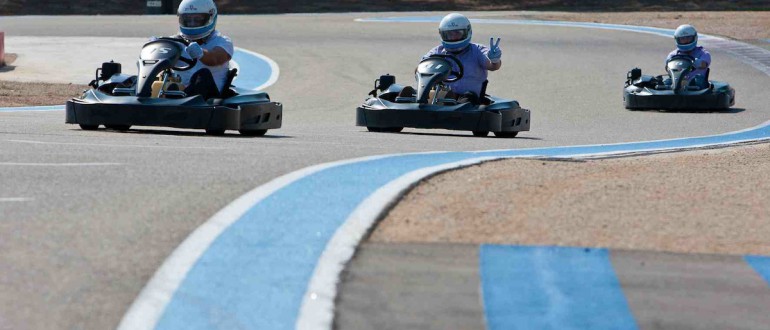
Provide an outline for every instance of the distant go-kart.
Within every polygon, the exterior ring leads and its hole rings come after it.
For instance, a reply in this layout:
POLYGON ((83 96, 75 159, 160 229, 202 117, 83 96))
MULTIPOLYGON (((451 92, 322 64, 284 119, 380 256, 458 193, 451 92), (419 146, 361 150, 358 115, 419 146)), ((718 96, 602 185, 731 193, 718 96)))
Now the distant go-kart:
POLYGON ((186 95, 179 78, 172 70, 181 71, 193 69, 197 62, 180 56, 188 42, 180 38, 160 38, 144 45, 138 62, 139 70, 138 76, 122 74, 120 63, 106 62, 96 72, 96 79, 89 84, 93 88, 84 92, 81 97, 72 99, 66 103, 66 123, 79 125, 83 130, 96 130, 101 124, 110 129, 124 131, 133 126, 156 126, 205 130, 210 135, 221 135, 227 130, 238 130, 241 134, 249 136, 262 136, 270 129, 280 128, 282 123, 282 103, 272 102, 267 93, 234 88, 231 83, 237 73, 236 69, 230 70, 223 91, 223 98, 205 99, 199 95, 186 95))
POLYGON ((417 90, 396 84, 394 76, 384 75, 375 81, 375 89, 370 93, 371 97, 357 108, 356 120, 357 126, 363 126, 374 132, 400 132, 404 127, 472 131, 474 136, 487 136, 490 131, 499 137, 514 137, 521 131, 528 131, 530 127, 530 111, 521 107, 517 101, 494 97, 485 94, 486 82, 482 88, 479 100, 458 99, 443 96, 448 90, 446 84, 462 79, 464 68, 455 56, 438 54, 421 61, 416 70, 417 90), (458 71, 453 71, 452 61, 458 66, 458 71), (378 97, 377 90, 382 92, 378 97))
MULTIPOLYGON (((624 104, 626 109, 698 110, 718 110, 727 109, 735 104, 735 91, 728 83, 716 81, 709 81, 708 87, 704 88, 691 85, 689 80, 684 78, 694 69, 694 58, 682 54, 674 56, 666 62, 666 68, 668 75, 668 80, 661 76, 642 75, 641 69, 635 68, 628 72, 624 90, 624 104)), ((706 78, 707 82, 710 70, 706 70, 706 78)))

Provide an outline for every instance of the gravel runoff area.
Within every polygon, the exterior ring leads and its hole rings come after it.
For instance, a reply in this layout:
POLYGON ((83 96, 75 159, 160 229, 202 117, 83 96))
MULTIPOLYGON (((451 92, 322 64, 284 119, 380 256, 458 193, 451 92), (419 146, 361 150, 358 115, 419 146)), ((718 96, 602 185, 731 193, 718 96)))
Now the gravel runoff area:
POLYGON ((750 254, 770 255, 770 142, 729 148, 709 149, 635 157, 582 161, 555 161, 528 159, 496 161, 438 175, 428 179, 412 190, 387 214, 369 238, 373 242, 410 242, 492 243, 524 245, 590 246, 624 249, 695 253, 750 254))

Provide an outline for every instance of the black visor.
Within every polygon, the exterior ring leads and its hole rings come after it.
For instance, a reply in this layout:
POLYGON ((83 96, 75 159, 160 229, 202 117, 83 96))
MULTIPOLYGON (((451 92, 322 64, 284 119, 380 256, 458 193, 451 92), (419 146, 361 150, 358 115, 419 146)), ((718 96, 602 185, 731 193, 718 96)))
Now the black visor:
POLYGON ((440 35, 443 41, 448 42, 454 42, 461 41, 466 39, 468 35, 468 29, 461 29, 459 30, 454 30, 440 31, 440 35))
POLYGON ((195 28, 205 26, 209 24, 212 15, 203 13, 196 13, 194 14, 183 14, 179 15, 179 22, 180 26, 187 28, 195 28))
POLYGON ((695 36, 682 36, 684 37, 680 37, 676 38, 677 43, 680 45, 685 45, 693 43, 695 40, 695 36))

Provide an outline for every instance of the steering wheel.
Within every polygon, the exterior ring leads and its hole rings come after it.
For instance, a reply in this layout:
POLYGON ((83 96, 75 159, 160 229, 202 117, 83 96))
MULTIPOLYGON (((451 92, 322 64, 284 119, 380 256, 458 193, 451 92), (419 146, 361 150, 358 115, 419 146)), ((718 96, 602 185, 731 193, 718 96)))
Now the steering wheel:
MULTIPOLYGON (((187 71, 191 69, 197 65, 198 59, 189 59, 185 58, 180 55, 177 61, 187 64, 187 66, 181 67, 174 66, 174 67, 170 68, 175 71, 187 71)), ((180 51, 183 51, 186 46, 190 45, 190 42, 180 37, 161 37, 156 40, 163 40, 175 42, 184 45, 185 47, 181 47, 180 51)))
POLYGON ((447 83, 451 83, 460 80, 463 76, 464 72, 464 68, 462 64, 458 58, 450 54, 434 54, 429 56, 426 60, 432 58, 439 58, 451 60, 453 62, 457 65, 459 72, 457 71, 451 70, 448 77, 450 76, 454 76, 454 78, 448 78, 442 81, 447 83))

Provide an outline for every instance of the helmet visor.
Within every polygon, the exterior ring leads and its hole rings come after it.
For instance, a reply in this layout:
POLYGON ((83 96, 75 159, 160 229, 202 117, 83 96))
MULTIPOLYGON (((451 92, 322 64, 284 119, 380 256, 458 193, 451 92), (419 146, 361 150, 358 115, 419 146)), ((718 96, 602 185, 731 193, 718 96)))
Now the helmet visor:
POLYGON ((190 14, 179 14, 179 23, 181 27, 190 28, 195 28, 205 26, 209 24, 212 15, 203 13, 194 13, 190 14))
POLYGON ((685 45, 693 43, 695 40, 695 36, 683 36, 681 37, 677 37, 676 40, 677 44, 681 45, 685 45))
POLYGON ((459 30, 455 30, 439 31, 441 36, 442 40, 446 42, 454 42, 461 41, 466 39, 468 35, 468 29, 461 29, 459 30))

